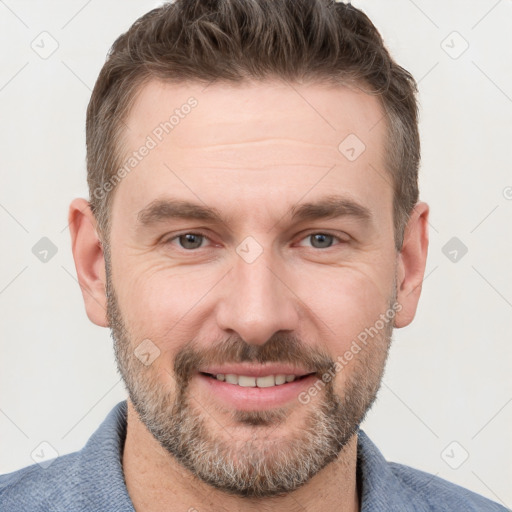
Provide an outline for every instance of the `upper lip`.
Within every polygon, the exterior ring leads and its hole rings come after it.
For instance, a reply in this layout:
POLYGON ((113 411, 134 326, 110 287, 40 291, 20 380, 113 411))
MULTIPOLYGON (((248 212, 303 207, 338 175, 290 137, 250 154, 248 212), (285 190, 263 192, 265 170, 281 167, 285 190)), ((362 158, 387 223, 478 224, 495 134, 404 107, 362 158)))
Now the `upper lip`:
POLYGON ((264 365, 260 364, 229 364, 205 367, 200 369, 199 372, 215 375, 220 374, 231 374, 256 377, 261 377, 271 375, 288 375, 303 376, 312 373, 306 369, 284 364, 273 364, 269 363, 264 365))

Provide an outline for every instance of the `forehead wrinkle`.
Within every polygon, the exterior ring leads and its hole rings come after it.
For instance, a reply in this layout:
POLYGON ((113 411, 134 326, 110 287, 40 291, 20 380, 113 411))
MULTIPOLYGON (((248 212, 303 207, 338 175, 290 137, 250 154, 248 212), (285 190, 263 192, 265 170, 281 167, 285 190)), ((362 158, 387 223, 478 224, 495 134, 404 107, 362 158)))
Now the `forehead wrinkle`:
POLYGON ((177 142, 175 145, 179 148, 187 149, 189 148, 193 149, 202 148, 207 149, 214 148, 220 150, 238 146, 260 146, 280 144, 293 145, 298 145, 302 147, 310 147, 324 150, 325 148, 337 150, 336 142, 337 138, 333 140, 333 144, 327 143, 313 142, 291 137, 264 137, 262 138, 253 138, 241 141, 218 142, 211 144, 185 144, 177 142))

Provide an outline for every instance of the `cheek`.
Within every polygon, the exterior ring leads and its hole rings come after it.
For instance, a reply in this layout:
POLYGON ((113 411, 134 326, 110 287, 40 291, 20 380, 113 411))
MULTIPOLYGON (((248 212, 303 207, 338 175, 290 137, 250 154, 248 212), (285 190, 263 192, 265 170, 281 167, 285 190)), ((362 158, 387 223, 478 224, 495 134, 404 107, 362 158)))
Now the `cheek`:
POLYGON ((328 269, 324 272, 320 271, 302 278, 297 284, 297 296, 307 298, 304 302, 311 311, 310 316, 316 323, 317 328, 326 335, 330 342, 326 343, 331 354, 343 353, 357 335, 374 324, 381 314, 387 311, 393 291, 393 283, 390 272, 376 273, 376 268, 373 264, 366 266, 362 265, 337 269, 328 269))
POLYGON ((133 343, 140 339, 148 338, 157 344, 162 351, 169 351, 176 352, 184 339, 190 339, 195 335, 190 329, 191 318, 195 323, 199 322, 198 315, 202 311, 201 300, 207 291, 213 287, 217 279, 212 274, 195 270, 186 272, 156 264, 145 264, 143 268, 131 269, 125 268, 119 271, 119 275, 124 271, 126 276, 116 288, 124 320, 128 327, 133 343))

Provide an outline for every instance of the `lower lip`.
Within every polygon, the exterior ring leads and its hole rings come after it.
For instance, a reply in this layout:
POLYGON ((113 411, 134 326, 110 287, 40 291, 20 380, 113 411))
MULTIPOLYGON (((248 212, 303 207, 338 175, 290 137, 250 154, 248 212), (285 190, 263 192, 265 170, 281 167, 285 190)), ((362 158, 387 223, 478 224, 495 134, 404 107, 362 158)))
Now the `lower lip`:
POLYGON ((318 378, 313 374, 292 382, 266 388, 252 387, 244 387, 234 384, 227 383, 202 374, 198 374, 199 380, 215 398, 220 400, 230 406, 242 411, 264 410, 282 406, 287 404, 292 401, 298 401, 298 397, 300 393, 311 386, 318 378))

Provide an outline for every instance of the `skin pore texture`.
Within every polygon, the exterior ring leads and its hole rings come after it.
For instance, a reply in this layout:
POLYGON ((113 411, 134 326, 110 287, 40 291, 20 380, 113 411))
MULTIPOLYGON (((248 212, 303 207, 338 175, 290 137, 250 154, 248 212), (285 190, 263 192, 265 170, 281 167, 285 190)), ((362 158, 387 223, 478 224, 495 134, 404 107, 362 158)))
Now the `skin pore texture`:
POLYGON ((70 208, 73 253, 89 320, 112 329, 118 366, 128 390, 128 427, 122 462, 128 491, 137 512, 166 510, 231 511, 360 510, 356 475, 357 429, 379 389, 393 328, 407 326, 414 317, 421 290, 428 245, 428 205, 419 201, 411 215, 400 254, 394 249, 392 180, 384 166, 386 127, 379 99, 354 88, 321 84, 288 84, 277 80, 236 84, 168 84, 154 80, 142 86, 127 120, 123 138, 124 162, 135 152, 145 154, 115 188, 109 240, 100 245, 96 221, 85 199, 75 199, 70 208), (280 403, 239 404, 199 371, 230 363, 255 367, 283 363, 313 375, 292 384, 297 394, 280 403), (332 203, 344 198, 344 216, 292 217, 303 203, 332 203), (219 218, 176 218, 170 200, 184 201, 215 210, 219 218), (348 159, 338 146, 352 133, 366 146, 356 159, 348 159), (361 331, 378 325, 377 333, 355 353, 354 343, 361 331), (151 355, 151 363, 139 360, 140 346, 151 355), (179 121, 161 128, 177 108, 179 121), (393 310, 392 320, 377 322, 393 310), (333 376, 327 383, 321 378, 330 371, 333 376), (351 349, 354 358, 340 360, 351 349))

